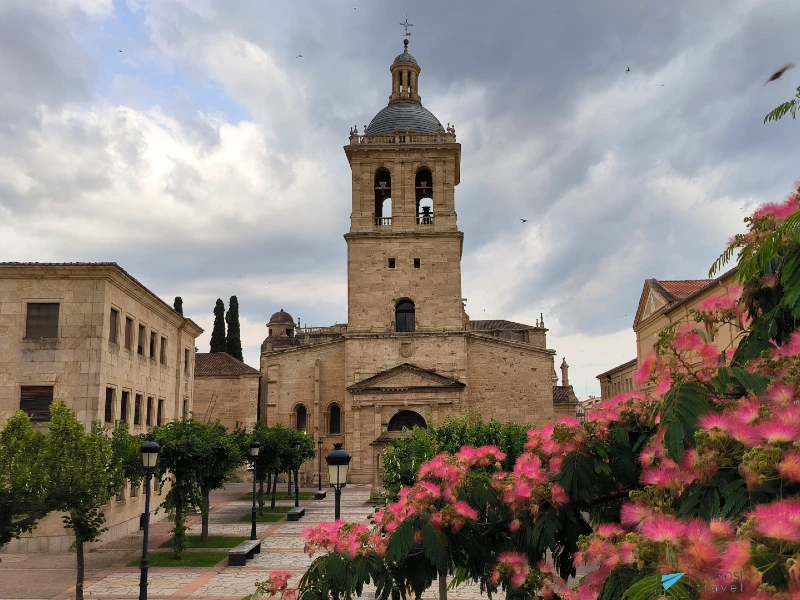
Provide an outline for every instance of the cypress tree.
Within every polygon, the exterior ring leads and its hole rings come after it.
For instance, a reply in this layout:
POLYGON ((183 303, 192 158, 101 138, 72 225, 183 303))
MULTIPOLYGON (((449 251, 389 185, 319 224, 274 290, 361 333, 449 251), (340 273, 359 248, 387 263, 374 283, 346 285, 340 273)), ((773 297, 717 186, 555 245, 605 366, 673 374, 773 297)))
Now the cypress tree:
POLYGON ((215 318, 210 343, 210 352, 226 352, 225 323, 224 324, 225 312, 224 302, 220 299, 217 299, 214 311, 215 318))
POLYGON ((229 303, 229 309, 225 319, 228 325, 226 343, 226 352, 230 355, 239 360, 243 361, 243 357, 241 341, 238 300, 236 296, 231 296, 229 303))
POLYGON ((175 297, 174 303, 174 307, 175 311, 179 313, 182 317, 183 315, 183 302, 181 297, 175 297))

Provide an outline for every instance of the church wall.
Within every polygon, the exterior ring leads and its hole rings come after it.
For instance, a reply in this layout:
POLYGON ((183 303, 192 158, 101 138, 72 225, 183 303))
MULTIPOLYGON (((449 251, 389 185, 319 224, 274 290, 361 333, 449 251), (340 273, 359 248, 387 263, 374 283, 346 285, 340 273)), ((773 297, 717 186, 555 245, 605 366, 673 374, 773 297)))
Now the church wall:
POLYGON ((236 426, 237 422, 247 429, 252 429, 256 421, 259 378, 258 374, 250 375, 202 377, 197 377, 195 381, 194 406, 194 418, 202 422, 213 422, 218 420, 230 431, 236 426))
POLYGON ((540 425, 554 418, 553 399, 552 362, 551 355, 490 341, 471 337, 467 340, 468 366, 467 405, 471 411, 497 420, 540 425))
POLYGON ((416 306, 416 331, 460 331, 464 328, 460 273, 461 247, 461 234, 438 236, 383 236, 351 238, 348 244, 348 332, 391 332, 395 330, 395 306, 400 299, 410 299, 416 306), (389 258, 395 259, 395 268, 389 268, 389 258), (420 258, 420 269, 414 266, 414 258, 420 258))

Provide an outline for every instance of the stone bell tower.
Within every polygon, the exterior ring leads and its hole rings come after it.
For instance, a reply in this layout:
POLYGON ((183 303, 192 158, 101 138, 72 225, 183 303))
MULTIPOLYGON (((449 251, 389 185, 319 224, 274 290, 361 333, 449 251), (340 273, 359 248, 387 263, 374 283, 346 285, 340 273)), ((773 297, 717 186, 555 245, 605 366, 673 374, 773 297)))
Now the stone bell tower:
POLYGON ((349 143, 344 149, 352 170, 352 206, 350 231, 344 236, 348 246, 348 333, 368 333, 462 331, 468 326, 461 295, 461 261, 463 234, 457 227, 454 190, 460 179, 460 144, 456 143, 455 128, 449 125, 445 129, 434 115, 422 106, 419 91, 420 66, 408 50, 408 39, 404 39, 404 52, 397 56, 391 66, 391 92, 388 103, 359 134, 357 126, 351 130, 349 143))

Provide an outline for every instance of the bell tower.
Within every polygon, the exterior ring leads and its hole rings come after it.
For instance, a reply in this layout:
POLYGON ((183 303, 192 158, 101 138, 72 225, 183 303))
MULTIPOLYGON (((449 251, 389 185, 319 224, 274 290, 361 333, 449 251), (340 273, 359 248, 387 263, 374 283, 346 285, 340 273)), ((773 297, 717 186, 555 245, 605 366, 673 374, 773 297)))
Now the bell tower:
POLYGON ((445 129, 433 114, 422 106, 419 90, 420 65, 409 52, 406 37, 403 53, 397 56, 390 67, 391 89, 388 105, 379 112, 360 135, 357 126, 350 131, 349 143, 344 149, 352 171, 352 206, 350 231, 344 236, 348 246, 348 333, 395 333, 461 331, 467 327, 461 292, 461 260, 463 237, 457 226, 454 191, 460 180, 460 145, 456 141, 455 128, 449 125, 445 129))

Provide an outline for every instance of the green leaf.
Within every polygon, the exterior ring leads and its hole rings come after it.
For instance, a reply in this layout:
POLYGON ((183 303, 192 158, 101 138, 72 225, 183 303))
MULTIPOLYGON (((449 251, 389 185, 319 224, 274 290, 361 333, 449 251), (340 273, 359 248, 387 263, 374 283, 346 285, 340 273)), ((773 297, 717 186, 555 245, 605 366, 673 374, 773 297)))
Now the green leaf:
POLYGON ((410 520, 406 520, 400 525, 390 539, 387 550, 387 558, 391 561, 399 561, 407 556, 413 545, 413 532, 410 520))
POLYGON ((682 424, 678 422, 673 422, 668 425, 664 438, 665 444, 671 456, 676 462, 680 462, 683 454, 684 446, 683 442, 684 429, 682 424))
POLYGON ((421 529, 423 544, 425 555, 431 562, 435 566, 438 573, 441 574, 448 572, 449 560, 447 549, 440 536, 430 523, 426 522, 421 529))
POLYGON ((763 393, 770 383, 770 379, 764 376, 755 373, 751 373, 741 368, 735 366, 731 368, 731 372, 734 378, 747 390, 751 390, 758 394, 763 393))

